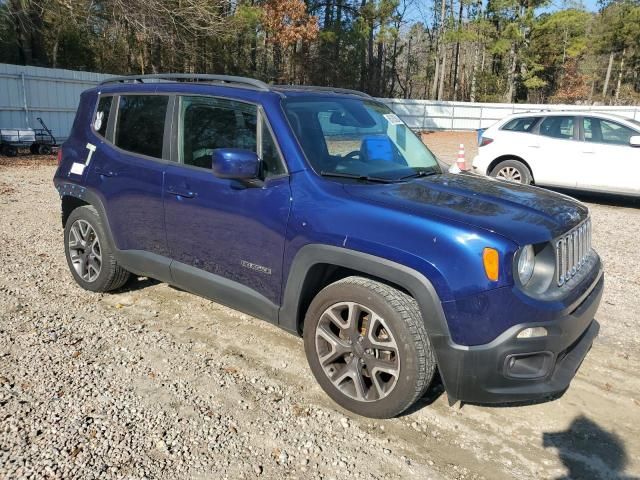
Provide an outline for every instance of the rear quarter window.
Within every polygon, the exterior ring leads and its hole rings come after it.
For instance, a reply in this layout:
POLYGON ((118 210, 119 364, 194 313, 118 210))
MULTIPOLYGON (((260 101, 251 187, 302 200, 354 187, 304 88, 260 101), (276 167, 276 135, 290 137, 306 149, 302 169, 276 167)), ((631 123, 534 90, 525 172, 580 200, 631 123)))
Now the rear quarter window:
POLYGON ((521 117, 513 119, 508 122, 501 128, 502 130, 518 132, 531 132, 541 117, 521 117))
POLYGON ((163 140, 165 121, 169 97, 164 95, 122 95, 119 101, 115 138, 115 145, 130 152, 156 158, 162 158, 163 140))
POLYGON ((104 138, 106 136, 107 126, 111 110, 113 98, 112 96, 101 96, 98 101, 95 114, 93 121, 93 128, 96 133, 104 138))

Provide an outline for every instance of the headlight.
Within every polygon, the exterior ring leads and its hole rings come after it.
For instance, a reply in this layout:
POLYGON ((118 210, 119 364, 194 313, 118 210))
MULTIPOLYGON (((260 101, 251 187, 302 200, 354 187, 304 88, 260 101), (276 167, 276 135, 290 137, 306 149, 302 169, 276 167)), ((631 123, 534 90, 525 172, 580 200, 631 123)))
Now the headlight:
POLYGON ((535 254, 534 249, 532 245, 528 245, 519 250, 517 257, 517 270, 520 281, 522 285, 526 285, 532 277, 534 271, 535 263, 535 254))

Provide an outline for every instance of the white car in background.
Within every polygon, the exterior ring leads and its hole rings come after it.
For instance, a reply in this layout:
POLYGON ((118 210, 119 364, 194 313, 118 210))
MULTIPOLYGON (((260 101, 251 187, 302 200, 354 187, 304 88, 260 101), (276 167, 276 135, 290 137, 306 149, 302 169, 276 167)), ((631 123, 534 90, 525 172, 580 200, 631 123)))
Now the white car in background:
POLYGON ((560 111, 516 114, 507 117, 485 130, 479 140, 479 154, 473 159, 472 172, 518 183, 630 195, 640 195, 640 122, 610 114, 560 111))

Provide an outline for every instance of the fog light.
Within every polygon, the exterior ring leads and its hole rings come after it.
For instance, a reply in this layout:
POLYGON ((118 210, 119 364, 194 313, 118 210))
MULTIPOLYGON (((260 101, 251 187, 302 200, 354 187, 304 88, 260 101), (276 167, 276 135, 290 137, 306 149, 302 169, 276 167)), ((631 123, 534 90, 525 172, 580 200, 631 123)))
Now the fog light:
POLYGON ((543 327, 534 327, 530 328, 526 328, 522 330, 518 333, 517 338, 524 338, 543 337, 548 335, 547 329, 543 327))

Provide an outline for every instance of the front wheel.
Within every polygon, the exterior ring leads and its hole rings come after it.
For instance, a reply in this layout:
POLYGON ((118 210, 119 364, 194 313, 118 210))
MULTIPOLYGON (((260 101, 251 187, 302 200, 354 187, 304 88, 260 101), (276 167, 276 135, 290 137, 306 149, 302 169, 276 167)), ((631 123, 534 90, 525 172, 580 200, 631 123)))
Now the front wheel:
POLYGON ((304 333, 305 351, 311 370, 324 391, 341 406, 359 415, 377 418, 388 418, 396 416, 413 404, 425 391, 431 382, 435 371, 436 363, 420 311, 415 300, 406 294, 385 284, 362 277, 348 277, 326 287, 314 298, 305 316, 304 333))
POLYGON ((490 176, 498 179, 528 185, 532 183, 532 176, 527 166, 523 163, 517 160, 506 160, 497 164, 490 172, 490 176))

